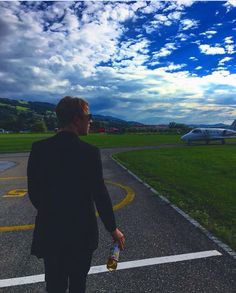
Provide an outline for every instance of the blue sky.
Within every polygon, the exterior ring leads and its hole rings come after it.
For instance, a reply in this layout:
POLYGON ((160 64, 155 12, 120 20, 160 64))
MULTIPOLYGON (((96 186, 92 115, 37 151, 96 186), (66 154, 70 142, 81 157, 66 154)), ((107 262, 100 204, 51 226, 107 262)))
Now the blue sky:
POLYGON ((110 115, 127 120, 132 120, 150 124, 168 123, 172 121, 184 123, 215 123, 222 122, 230 124, 236 117, 236 0, 224 1, 193 1, 189 0, 171 1, 153 1, 112 1, 42 2, 0 2, 0 97, 6 98, 42 101, 57 103, 60 98, 66 95, 81 96, 90 103, 91 112, 95 114, 110 115))

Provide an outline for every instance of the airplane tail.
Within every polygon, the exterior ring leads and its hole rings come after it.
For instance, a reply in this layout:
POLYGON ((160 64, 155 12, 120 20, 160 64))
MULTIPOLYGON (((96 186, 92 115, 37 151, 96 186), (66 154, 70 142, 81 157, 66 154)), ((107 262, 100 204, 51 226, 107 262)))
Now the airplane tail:
POLYGON ((231 125, 230 128, 234 130, 236 130, 236 118, 231 125))

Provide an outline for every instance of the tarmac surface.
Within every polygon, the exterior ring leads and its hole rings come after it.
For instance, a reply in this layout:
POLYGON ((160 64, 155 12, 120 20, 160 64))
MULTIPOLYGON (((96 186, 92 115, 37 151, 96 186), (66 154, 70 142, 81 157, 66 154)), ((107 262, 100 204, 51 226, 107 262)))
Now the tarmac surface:
MULTIPOLYGON (((131 267, 124 269, 113 272, 104 272, 97 274, 90 273, 87 280, 87 293, 117 293, 134 293, 138 292, 167 293, 236 293, 236 264, 235 260, 197 228, 193 225, 145 186, 114 162, 111 158, 111 154, 129 149, 131 148, 122 149, 105 149, 101 150, 103 162, 104 176, 114 206, 119 203, 127 196, 127 190, 115 184, 117 183, 130 188, 135 194, 134 199, 115 212, 118 227, 122 230, 126 238, 126 248, 120 255, 120 267, 123 263, 153 258, 171 256, 175 259, 177 255, 211 251, 217 251, 219 255, 179 261, 174 261, 145 266, 131 267)), ((16 163, 13 167, 0 171, 0 227, 8 227, 34 224, 34 219, 36 212, 30 202, 27 195, 22 195, 27 187, 26 170, 28 154, 10 154, 0 155, 0 161, 7 161, 16 163), (21 196, 15 196, 16 192, 22 191, 21 196), (15 193, 8 192, 16 189, 15 193)), ((0 232, 0 285, 2 280, 29 276, 40 275, 44 273, 43 262, 30 254, 30 248, 33 229, 24 230, 0 232)), ((111 238, 104 228, 100 220, 98 218, 100 234, 99 248, 94 253, 92 267, 100 266, 106 263, 111 243, 111 238)), ((0 293, 45 293, 45 282, 13 286, 9 279, 9 287, 0 288, 0 293)))

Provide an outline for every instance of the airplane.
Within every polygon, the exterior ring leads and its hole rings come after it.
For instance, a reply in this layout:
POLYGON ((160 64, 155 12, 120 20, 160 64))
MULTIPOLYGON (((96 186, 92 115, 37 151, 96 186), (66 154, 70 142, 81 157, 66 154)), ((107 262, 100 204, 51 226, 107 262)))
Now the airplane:
POLYGON ((209 145, 210 140, 221 140, 222 144, 225 144, 225 138, 236 138, 236 131, 228 129, 214 128, 195 128, 188 133, 182 136, 181 139, 182 140, 186 142, 190 145, 192 141, 205 141, 207 145, 208 143, 209 145))

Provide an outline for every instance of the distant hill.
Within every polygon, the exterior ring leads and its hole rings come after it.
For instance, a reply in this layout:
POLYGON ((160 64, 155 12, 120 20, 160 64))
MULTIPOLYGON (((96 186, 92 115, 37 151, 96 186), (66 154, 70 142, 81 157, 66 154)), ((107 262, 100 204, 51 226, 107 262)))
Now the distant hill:
MULTIPOLYGON (((17 131, 28 130, 32 129, 33 125, 39 121, 39 120, 44 122, 48 130, 54 130, 57 126, 57 120, 55 112, 54 112, 56 105, 51 103, 43 102, 36 102, 19 100, 15 100, 4 98, 0 98, 0 128, 11 131, 17 131)), ((94 127, 101 127, 108 128, 113 127, 122 129, 128 127, 135 125, 143 125, 137 122, 127 121, 117 118, 110 116, 97 115, 93 115, 94 127)))
POLYGON ((0 128, 10 131, 20 131, 33 130, 35 125, 41 123, 42 129, 54 130, 57 124, 56 114, 54 113, 55 105, 49 103, 41 102, 35 102, 19 100, 15 100, 4 98, 0 98, 0 128))
POLYGON ((192 124, 188 125, 189 127, 194 128, 227 128, 225 129, 232 127, 229 125, 221 123, 216 123, 218 124, 192 124))
POLYGON ((0 101, 1 111, 3 107, 5 107, 9 109, 14 109, 14 108, 20 111, 31 111, 29 110, 35 111, 39 114, 45 114, 46 111, 52 111, 55 109, 55 105, 50 103, 42 102, 35 102, 19 100, 15 100, 4 98, 0 98, 0 101))
MULTIPOLYGON (((11 131, 31 130, 35 124, 39 121, 43 122, 48 130, 54 130, 57 126, 57 120, 55 112, 54 112, 56 105, 51 103, 43 102, 36 101, 36 102, 20 100, 16 100, 4 98, 0 98, 0 128, 11 131)), ((138 126, 145 125, 141 123, 133 121, 127 121, 117 118, 111 116, 97 115, 93 115, 93 122, 92 127, 96 128, 113 128, 111 127, 122 129, 138 126)), ((236 129, 236 118, 231 126, 222 123, 214 124, 191 124, 187 126, 194 128, 202 127, 203 128, 229 128, 236 129)))
POLYGON ((145 125, 143 124, 138 122, 132 121, 127 121, 117 118, 110 116, 97 115, 93 115, 93 121, 96 122, 100 122, 101 126, 102 126, 103 123, 105 127, 113 127, 122 128, 131 127, 135 125, 135 126, 140 125, 145 125))

